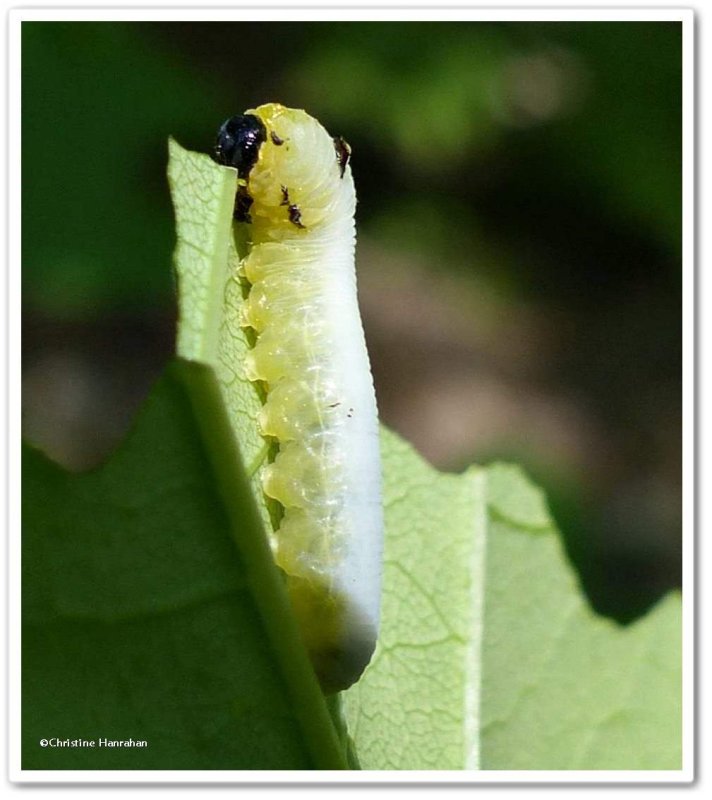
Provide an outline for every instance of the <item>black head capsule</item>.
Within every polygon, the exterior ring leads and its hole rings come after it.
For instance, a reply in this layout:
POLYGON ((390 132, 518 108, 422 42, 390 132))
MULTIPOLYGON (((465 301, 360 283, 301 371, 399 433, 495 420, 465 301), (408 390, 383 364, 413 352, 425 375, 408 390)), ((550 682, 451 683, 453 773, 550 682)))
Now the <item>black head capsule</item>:
POLYGON ((266 127, 257 116, 249 114, 235 116, 225 121, 221 126, 218 132, 214 152, 215 161, 223 165, 233 167, 237 169, 239 177, 246 178, 257 161, 260 147, 267 137, 266 127))

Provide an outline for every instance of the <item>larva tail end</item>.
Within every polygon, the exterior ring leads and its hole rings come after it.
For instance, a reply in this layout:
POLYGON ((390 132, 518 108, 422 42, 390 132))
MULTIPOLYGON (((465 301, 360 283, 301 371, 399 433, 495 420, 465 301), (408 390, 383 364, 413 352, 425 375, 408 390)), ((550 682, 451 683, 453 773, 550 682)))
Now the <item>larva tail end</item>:
POLYGON ((345 608, 346 598, 335 595, 327 588, 302 578, 287 576, 287 587, 306 647, 323 692, 328 695, 347 689, 360 678, 372 657, 376 642, 376 632, 368 622, 362 619, 355 619, 356 615, 352 609, 345 608))

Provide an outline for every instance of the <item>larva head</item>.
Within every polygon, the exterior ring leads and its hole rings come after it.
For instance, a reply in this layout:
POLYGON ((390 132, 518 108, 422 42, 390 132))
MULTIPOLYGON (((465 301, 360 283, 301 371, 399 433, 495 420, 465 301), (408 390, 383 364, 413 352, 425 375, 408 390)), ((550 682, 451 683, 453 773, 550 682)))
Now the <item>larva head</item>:
POLYGON ((225 121, 219 129, 214 150, 215 158, 220 164, 233 167, 237 169, 239 177, 246 178, 257 160, 260 148, 267 136, 265 126, 259 118, 252 114, 236 115, 225 121))

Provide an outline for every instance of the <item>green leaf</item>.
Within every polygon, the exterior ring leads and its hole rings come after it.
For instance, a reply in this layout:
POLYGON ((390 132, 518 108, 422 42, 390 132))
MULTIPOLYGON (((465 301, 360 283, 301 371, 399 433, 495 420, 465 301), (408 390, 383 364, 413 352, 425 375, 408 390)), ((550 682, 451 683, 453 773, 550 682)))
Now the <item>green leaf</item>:
POLYGON ((373 661, 358 684, 344 694, 344 713, 363 769, 385 769, 526 769, 530 770, 681 769, 680 600, 673 594, 638 623, 622 629, 592 613, 565 557, 542 494, 515 466, 497 465, 456 476, 439 474, 392 434, 384 433, 386 532, 382 632, 373 661))
POLYGON ((419 458, 412 448, 392 433, 382 431, 386 535, 385 539, 381 631, 373 659, 360 681, 343 694, 344 712, 363 769, 451 769, 476 768, 478 759, 480 637, 485 525, 485 477, 482 470, 472 470, 461 477, 439 473, 419 458))
POLYGON ((242 365, 250 343, 238 321, 243 289, 236 271, 241 253, 233 235, 232 216, 237 185, 237 170, 219 166, 206 155, 187 151, 171 138, 169 142, 168 177, 175 211, 177 244, 173 258, 178 280, 179 313, 176 351, 180 357, 209 365, 214 369, 221 387, 224 405, 239 445, 245 469, 251 479, 254 496, 267 530, 271 531, 270 517, 259 479, 258 467, 266 460, 267 446, 257 427, 257 416, 262 404, 258 389, 243 376, 242 365))
POLYGON ((275 567, 237 454, 212 371, 177 361, 157 385, 128 440, 102 469, 81 475, 68 474, 29 448, 23 456, 23 768, 28 769, 275 769, 344 768, 342 751, 289 609, 285 590, 275 567), (147 740, 147 748, 42 748, 41 738, 147 740))
POLYGON ((561 540, 545 508, 541 491, 532 485, 516 466, 496 465, 488 469, 489 516, 486 577, 487 594, 482 647, 482 767, 490 769, 672 770, 681 769, 681 597, 672 593, 636 623, 623 628, 592 613, 563 552, 561 540))

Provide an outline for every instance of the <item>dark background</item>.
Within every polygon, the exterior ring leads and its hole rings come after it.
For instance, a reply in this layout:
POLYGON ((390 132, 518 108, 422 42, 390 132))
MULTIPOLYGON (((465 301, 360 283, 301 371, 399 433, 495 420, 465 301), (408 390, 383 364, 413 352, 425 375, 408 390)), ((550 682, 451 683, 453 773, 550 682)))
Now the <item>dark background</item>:
POLYGON ((595 609, 626 622, 680 581, 681 490, 681 24, 669 23, 23 23, 23 420, 25 437, 74 470, 98 464, 123 436, 136 410, 173 351, 175 304, 171 264, 173 221, 165 175, 168 134, 190 148, 208 151, 222 119, 269 100, 306 109, 351 144, 358 197, 360 297, 383 421, 406 437, 435 465, 451 471, 497 459, 518 460, 543 487, 595 609))

